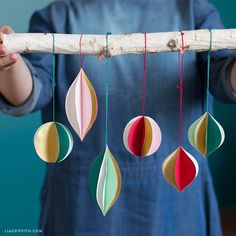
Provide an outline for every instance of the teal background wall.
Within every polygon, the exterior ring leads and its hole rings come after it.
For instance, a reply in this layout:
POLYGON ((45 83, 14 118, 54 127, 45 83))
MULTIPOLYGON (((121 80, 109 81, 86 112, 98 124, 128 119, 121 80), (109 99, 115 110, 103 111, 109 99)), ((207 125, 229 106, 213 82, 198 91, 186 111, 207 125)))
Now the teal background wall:
MULTIPOLYGON (((33 139, 34 133, 40 124, 40 113, 34 114, 24 117, 17 118, 4 115, 0 113, 0 146, 1 150, 0 159, 0 235, 2 235, 4 229, 15 229, 31 229, 38 228, 39 202, 39 194, 45 170, 45 165, 36 155, 33 146, 33 139)), ((28 28, 28 23, 31 15, 34 10, 41 8, 53 1, 47 0, 1 0, 0 11, 0 25, 9 25, 17 32, 27 32, 28 28)))
MULTIPOLYGON (((33 134, 40 124, 40 115, 38 113, 24 117, 16 118, 0 114, 0 122, 1 126, 0 137, 0 145, 1 149, 0 160, 0 235, 3 229, 10 228, 37 228, 39 211, 39 194, 45 170, 45 165, 36 155, 33 146, 33 134)), ((236 176, 235 172, 236 160, 235 153, 236 127, 235 123, 236 109, 236 105, 225 105, 215 102, 215 114, 217 118, 224 126, 226 133, 226 140, 224 145, 215 155, 210 157, 209 161, 219 201, 221 206, 228 206, 236 203, 236 190, 235 186, 236 176)), ((49 0, 23 0, 19 1, 13 0, 1 0, 0 15, 0 25, 8 24, 17 32, 26 32, 28 27, 28 22, 31 15, 34 10, 41 8, 53 1, 49 0)), ((235 13, 236 7, 236 0, 212 0, 221 13, 223 21, 228 28, 232 27, 236 28, 236 17, 235 13)))
MULTIPOLYGON (((215 101, 214 106, 215 116, 219 122, 223 125, 226 135, 226 139, 221 149, 220 149, 213 155, 208 158, 209 163, 211 170, 214 183, 219 203, 221 207, 228 207, 236 205, 236 173, 235 169, 236 165, 236 111, 236 105, 228 105, 220 103, 217 101, 215 101)), ((212 4, 213 2, 220 12, 221 16, 226 28, 236 28, 236 0, 211 0, 212 4)))

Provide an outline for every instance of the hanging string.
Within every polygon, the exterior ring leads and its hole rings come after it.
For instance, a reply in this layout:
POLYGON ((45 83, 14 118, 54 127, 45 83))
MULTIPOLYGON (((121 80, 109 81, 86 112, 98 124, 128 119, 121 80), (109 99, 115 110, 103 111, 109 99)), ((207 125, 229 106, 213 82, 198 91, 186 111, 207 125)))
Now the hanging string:
POLYGON ((206 110, 208 113, 209 107, 209 90, 210 74, 210 63, 211 59, 212 43, 212 31, 213 30, 209 29, 210 37, 210 46, 208 51, 207 64, 207 82, 206 97, 206 110))
POLYGON ((83 34, 81 34, 80 39, 80 67, 83 68, 84 58, 84 54, 82 52, 82 42, 83 34))
POLYGON ((107 146, 108 142, 108 113, 109 97, 109 76, 108 59, 109 55, 108 54, 108 36, 111 35, 111 32, 107 32, 106 35, 106 119, 105 136, 105 143, 107 146))
POLYGON ((144 70, 143 75, 143 85, 142 100, 142 113, 143 117, 145 115, 145 111, 146 97, 146 83, 147 79, 146 66, 146 62, 147 58, 146 60, 147 52, 147 47, 146 32, 142 33, 144 34, 144 45, 143 60, 144 65, 143 70, 144 70))
POLYGON ((51 109, 53 109, 52 116, 53 118, 52 119, 54 123, 56 119, 55 116, 55 90, 56 84, 55 79, 56 65, 56 61, 55 46, 55 36, 56 35, 52 34, 53 42, 53 48, 52 63, 52 101, 53 105, 52 103, 53 108, 51 109))
MULTIPOLYGON (((80 46, 79 44, 80 48, 79 46, 80 50, 80 68, 83 69, 84 56, 82 52, 82 40, 83 34, 81 34, 80 39, 80 46)), ((80 105, 81 109, 81 113, 82 115, 84 111, 83 106, 84 108, 83 103, 83 90, 82 88, 81 90, 81 94, 80 105)), ((80 73, 81 71, 80 76, 80 83, 81 89, 82 87, 83 74, 81 70, 80 73)), ((83 119, 81 119, 81 127, 83 127, 83 119)), ((82 132, 84 131, 83 129, 82 132)))
POLYGON ((178 52, 178 61, 179 79, 179 83, 178 87, 180 90, 180 123, 179 132, 180 146, 182 146, 182 142, 183 124, 183 80, 184 62, 184 47, 185 49, 184 40, 184 34, 181 30, 181 35, 182 43, 181 52, 178 52))

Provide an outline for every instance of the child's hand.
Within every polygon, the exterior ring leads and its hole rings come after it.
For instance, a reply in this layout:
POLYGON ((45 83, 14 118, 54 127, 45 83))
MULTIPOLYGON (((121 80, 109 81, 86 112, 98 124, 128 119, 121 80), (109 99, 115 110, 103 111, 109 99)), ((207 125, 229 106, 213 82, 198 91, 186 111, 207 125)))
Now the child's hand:
POLYGON ((3 43, 4 38, 4 34, 7 34, 15 32, 8 26, 0 26, 0 71, 3 71, 8 70, 17 62, 18 56, 16 53, 8 54, 7 55, 6 47, 4 45, 4 41, 3 43))

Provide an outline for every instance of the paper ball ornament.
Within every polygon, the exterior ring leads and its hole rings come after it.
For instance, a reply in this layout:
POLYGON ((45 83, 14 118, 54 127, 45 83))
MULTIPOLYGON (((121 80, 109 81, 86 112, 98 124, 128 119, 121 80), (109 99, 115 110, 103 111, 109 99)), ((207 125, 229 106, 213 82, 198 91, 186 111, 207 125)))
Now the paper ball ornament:
POLYGON ((190 127, 188 133, 188 137, 189 141, 194 148, 196 149, 205 157, 209 156, 212 153, 217 149, 223 144, 225 138, 225 134, 223 129, 221 125, 207 112, 206 113, 193 123, 190 127))
POLYGON ((73 138, 69 130, 63 125, 57 122, 48 122, 39 127, 34 136, 34 143, 35 149, 39 157, 44 161, 50 163, 55 163, 63 161, 71 152, 73 147, 73 138))
POLYGON ((165 178, 169 183, 179 191, 183 191, 186 187, 190 185, 197 176, 198 172, 199 169, 198 164, 194 157, 187 152, 181 147, 179 147, 179 148, 167 157, 164 161, 162 165, 162 171, 165 178))
POLYGON ((117 199, 120 193, 121 187, 121 176, 119 167, 115 159, 107 146, 105 148, 94 161, 89 171, 89 187, 93 198, 97 203, 101 210, 104 216, 106 215, 109 210, 113 205, 117 199))
POLYGON ((161 137, 162 139, 161 131, 157 123, 151 118, 147 116, 138 116, 130 121, 126 126, 124 130, 123 137, 123 141, 126 148, 129 152, 136 156, 138 156, 142 157, 150 155, 157 151, 161 143, 161 137))
POLYGON ((95 121, 97 116, 98 110, 98 106, 97 97, 94 89, 88 78, 82 68, 79 73, 69 89, 66 98, 65 107, 67 116, 69 121, 71 125, 82 141, 91 128, 95 121))

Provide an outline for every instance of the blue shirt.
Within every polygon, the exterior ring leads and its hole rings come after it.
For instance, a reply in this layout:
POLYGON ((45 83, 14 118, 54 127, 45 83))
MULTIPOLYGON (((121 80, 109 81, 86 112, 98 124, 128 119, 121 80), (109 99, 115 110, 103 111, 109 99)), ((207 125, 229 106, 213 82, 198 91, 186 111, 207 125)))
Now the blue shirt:
MULTIPOLYGON (((162 131, 163 139, 160 149, 152 156, 142 159, 133 157, 125 148, 122 141, 123 130, 127 122, 141 113, 141 99, 143 66, 142 55, 131 55, 114 57, 109 59, 110 82, 109 123, 109 139, 108 144, 120 167, 122 176, 122 190, 118 200, 105 218, 91 198, 88 188, 87 179, 88 169, 92 162, 104 147, 105 123, 105 61, 99 61, 93 56, 85 56, 84 69, 95 89, 98 97, 99 109, 97 120, 82 144, 67 120, 65 110, 65 97, 69 87, 79 71, 79 55, 57 55, 56 82, 56 119, 70 128, 74 138, 74 147, 70 156, 63 162, 59 164, 48 164, 47 173, 41 195, 42 207, 40 226, 46 235, 152 235, 176 236, 183 235, 202 236, 207 235, 220 236, 221 232, 216 201, 206 161, 190 145, 187 138, 187 131, 192 122, 205 112, 206 53, 189 52, 185 53, 183 120, 183 147, 195 157, 199 164, 200 172, 195 182, 182 193, 179 193, 164 180, 161 170, 161 165, 164 159, 179 146, 179 91, 176 87, 178 80, 177 53, 170 52, 147 56, 147 85, 146 114, 156 120, 162 131)), ((114 34, 129 32, 154 32, 188 30, 207 28, 223 28, 219 15, 214 7, 206 0, 148 0, 144 1, 136 0, 93 0, 56 1, 45 9, 37 11, 33 15, 30 24, 29 32, 61 33, 74 34, 105 34, 110 31, 114 34)), ((28 100, 21 107, 13 107, 1 96, 0 107, 3 112, 14 115, 21 115, 41 110, 43 122, 52 121, 52 55, 47 53, 36 53, 23 56, 33 77, 33 91, 28 100)), ((222 101, 236 103, 236 97, 230 84, 230 71, 235 58, 231 51, 222 50, 212 53, 210 88, 213 95, 222 101)))

